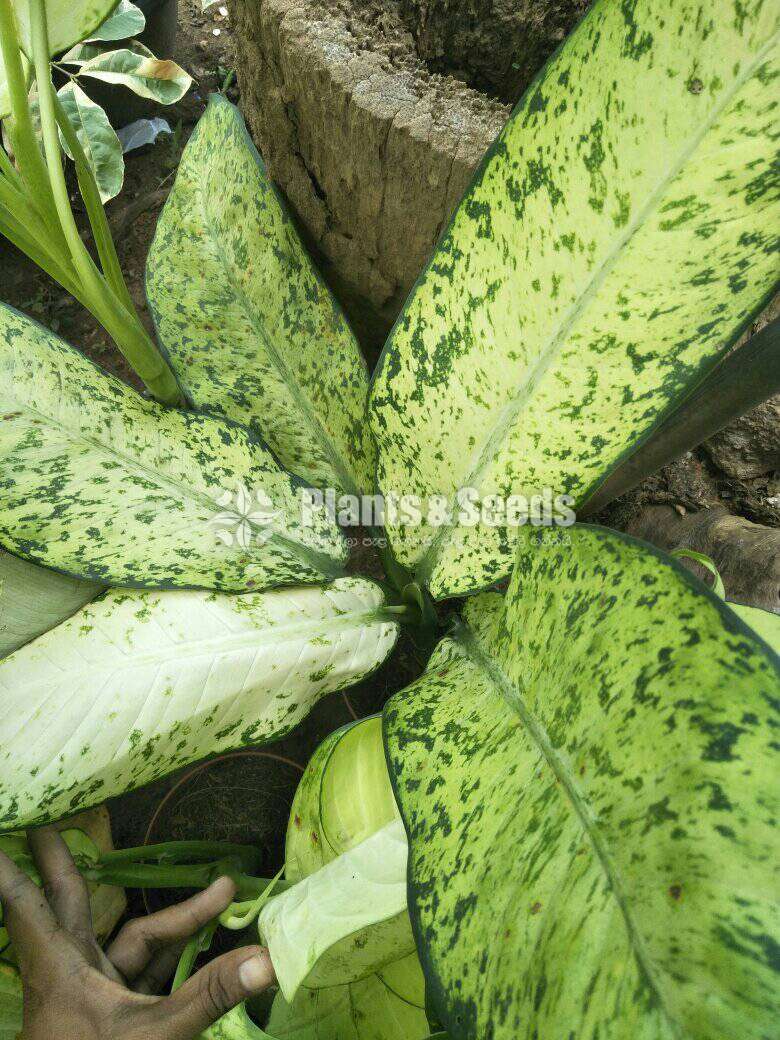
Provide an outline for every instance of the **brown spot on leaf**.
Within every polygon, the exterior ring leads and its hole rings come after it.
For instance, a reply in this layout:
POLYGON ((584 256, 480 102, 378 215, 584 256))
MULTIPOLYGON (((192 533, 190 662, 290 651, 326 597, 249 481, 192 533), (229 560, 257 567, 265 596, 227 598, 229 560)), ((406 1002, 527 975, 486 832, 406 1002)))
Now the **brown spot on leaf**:
POLYGON ((530 908, 530 912, 533 916, 537 914, 541 911, 542 907, 541 902, 536 901, 530 908))
POLYGON ((682 886, 678 884, 675 884, 669 887, 669 895, 676 901, 680 901, 682 894, 682 886))

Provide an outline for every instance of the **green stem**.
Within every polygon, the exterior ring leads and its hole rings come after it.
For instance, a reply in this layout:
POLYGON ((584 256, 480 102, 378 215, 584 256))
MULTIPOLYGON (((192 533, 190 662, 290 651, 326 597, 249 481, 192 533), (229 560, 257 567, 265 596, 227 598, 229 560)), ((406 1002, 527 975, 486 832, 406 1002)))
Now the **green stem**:
MULTIPOLYGON (((205 889, 220 876, 230 876, 237 885, 236 898, 241 901, 258 898, 266 889, 273 879, 259 878, 237 871, 230 862, 185 865, 127 864, 86 867, 81 872, 89 882, 132 888, 185 889, 205 889)), ((290 883, 279 881, 278 892, 290 887, 290 883)))
POLYGON ((0 233, 10 241, 39 267, 62 286, 81 303, 86 302, 80 298, 81 287, 72 278, 72 274, 65 271, 58 260, 53 257, 30 233, 28 229, 15 218, 14 211, 0 200, 0 233))
POLYGON ((29 190, 29 194, 39 212, 57 228, 56 234, 61 239, 61 232, 56 221, 56 211, 45 163, 41 154, 32 124, 28 100, 28 84, 21 57, 22 52, 11 0, 0 0, 0 44, 8 87, 14 125, 13 137, 14 149, 21 175, 29 190))
POLYGON ((38 87, 42 131, 50 184, 58 217, 74 266, 95 314, 153 395, 165 403, 178 404, 181 397, 175 378, 133 311, 126 308, 99 272, 80 236, 71 207, 62 164, 55 107, 55 93, 51 79, 45 0, 29 0, 30 19, 34 68, 38 87))
POLYGON ((78 136, 59 99, 55 93, 54 98, 55 114, 60 131, 74 159, 80 190, 84 200, 94 239, 104 274, 109 284, 128 310, 134 311, 134 304, 123 275, 98 187, 78 136))
POLYGON ((258 850, 250 846, 229 843, 201 841, 176 841, 111 851, 100 855, 100 866, 113 866, 134 863, 150 863, 166 864, 212 862, 219 860, 234 860, 244 871, 249 872, 259 867, 260 855, 258 850))

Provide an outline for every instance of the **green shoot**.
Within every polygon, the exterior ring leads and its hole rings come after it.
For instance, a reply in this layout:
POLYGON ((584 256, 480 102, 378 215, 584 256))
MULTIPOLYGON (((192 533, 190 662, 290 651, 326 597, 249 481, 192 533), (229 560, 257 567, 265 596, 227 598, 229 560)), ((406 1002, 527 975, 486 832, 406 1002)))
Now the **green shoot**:
POLYGON ((157 401, 174 406, 182 402, 176 379, 138 316, 123 276, 97 184, 77 136, 60 103, 52 82, 45 0, 28 0, 32 43, 30 56, 23 54, 11 0, 0 0, 0 48, 6 70, 12 115, 6 126, 16 163, 0 148, 0 232, 93 314, 111 337, 157 401), (79 186, 84 201, 98 255, 99 267, 83 242, 71 206, 60 146, 60 133, 74 156, 79 186), (39 99, 43 152, 35 133, 29 99, 29 78, 27 70, 30 61, 39 99))

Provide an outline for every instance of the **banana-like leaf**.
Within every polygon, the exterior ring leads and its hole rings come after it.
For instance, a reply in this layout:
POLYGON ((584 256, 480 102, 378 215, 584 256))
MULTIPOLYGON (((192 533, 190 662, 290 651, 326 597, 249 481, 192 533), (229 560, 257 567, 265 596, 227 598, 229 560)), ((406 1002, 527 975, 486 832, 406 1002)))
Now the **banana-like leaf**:
POLYGON ((164 104, 173 104, 181 100, 192 84, 192 79, 183 69, 170 59, 158 59, 147 49, 137 42, 124 48, 96 53, 89 44, 66 56, 66 63, 80 65, 79 75, 126 87, 139 96, 164 104))
POLYGON ((406 902, 407 843, 402 821, 396 820, 267 903, 257 919, 260 937, 269 950, 282 993, 287 1001, 292 1001, 301 986, 313 989, 344 985, 365 978, 413 952, 415 948, 406 902))
POLYGON ((98 31, 91 34, 89 42, 114 42, 129 39, 139 34, 145 29, 146 19, 143 11, 129 0, 121 0, 113 13, 100 27, 98 31))
MULTIPOLYGON (((439 496, 451 506, 465 488, 484 496, 567 494, 579 505, 638 446, 714 365, 772 292, 777 279, 777 227, 780 211, 773 172, 780 8, 768 0, 724 5, 720 0, 600 0, 527 92, 481 169, 409 301, 384 351, 372 390, 370 407, 379 453, 379 483, 385 494, 439 496)), ((484 587, 510 572, 518 527, 476 523, 455 509, 455 527, 433 522, 389 524, 394 553, 439 599, 484 587)))
POLYGON ((185 391, 197 407, 249 425, 265 440, 285 467, 315 487, 333 487, 350 493, 374 489, 374 453, 366 418, 368 379, 364 360, 343 315, 313 265, 235 107, 218 95, 213 97, 183 155, 175 185, 158 224, 147 267, 147 291, 159 338, 185 391))
MULTIPOLYGON (((117 6, 119 0, 47 0, 46 7, 49 40, 52 55, 59 54, 79 41, 88 37, 101 25, 117 6)), ((11 3, 16 19, 22 46, 27 53, 31 53, 28 0, 3 0, 11 3)), ((10 114, 10 106, 4 62, 0 53, 0 119, 10 114)))
POLYGON ((0 550, 0 658, 4 657, 66 619, 91 600, 101 591, 101 587, 92 583, 80 581, 36 566, 0 550))
POLYGON ((47 330, 4 305, 0 309, 0 544, 19 555, 70 574, 104 584, 144 586, 207 587, 236 591, 316 581, 339 573, 347 552, 342 537, 322 512, 302 515, 301 490, 262 445, 236 424, 168 409, 142 398, 115 378, 109 377, 47 330))
POLYGON ((469 602, 465 624, 439 646, 424 677, 390 701, 384 716, 390 773, 410 840, 410 911, 435 1013, 454 1040, 573 1036, 580 1040, 765 1040, 776 1032, 778 911, 774 878, 779 785, 776 737, 780 699, 780 659, 681 564, 624 535, 594 527, 574 527, 567 547, 545 537, 522 544, 506 600, 491 592, 469 602))
POLYGON ((112 590, 66 622, 0 663, 0 831, 36 825, 150 782, 207 755, 275 739, 294 727, 323 695, 359 681, 384 661, 394 644, 398 626, 383 606, 382 590, 364 579, 343 578, 328 586, 291 589, 240 596, 198 592, 153 593, 112 590))
POLYGON ((15 968, 0 961, 0 1040, 18 1040, 22 1027, 22 1013, 23 1009, 21 980, 15 968))
MULTIPOLYGON (((88 96, 74 81, 58 90, 58 96, 83 148, 88 163, 93 173, 102 199, 104 203, 118 195, 123 185, 125 168, 121 143, 103 108, 91 100, 88 96)), ((70 158, 74 158, 63 136, 60 134, 61 145, 70 158)))

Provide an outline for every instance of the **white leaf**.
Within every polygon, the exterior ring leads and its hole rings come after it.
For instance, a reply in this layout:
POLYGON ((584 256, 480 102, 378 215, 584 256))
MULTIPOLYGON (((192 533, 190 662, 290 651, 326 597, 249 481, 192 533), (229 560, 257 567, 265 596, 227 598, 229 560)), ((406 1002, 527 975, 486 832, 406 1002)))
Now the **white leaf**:
POLYGON ((365 978, 413 952, 415 948, 407 907, 407 871, 408 845, 403 824, 399 818, 268 903, 259 916, 258 925, 262 941, 267 946, 284 997, 290 1003, 301 985, 314 989, 344 984, 365 978))
POLYGON ((344 578, 327 585, 234 596, 207 592, 139 592, 114 589, 58 627, 0 662, 0 831, 42 823, 138 787, 208 755, 276 738, 295 726, 322 696, 358 681, 384 661, 397 637, 397 625, 383 609, 383 594, 375 584, 362 579, 344 578))

